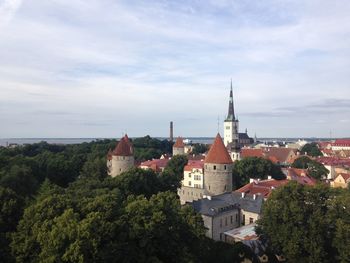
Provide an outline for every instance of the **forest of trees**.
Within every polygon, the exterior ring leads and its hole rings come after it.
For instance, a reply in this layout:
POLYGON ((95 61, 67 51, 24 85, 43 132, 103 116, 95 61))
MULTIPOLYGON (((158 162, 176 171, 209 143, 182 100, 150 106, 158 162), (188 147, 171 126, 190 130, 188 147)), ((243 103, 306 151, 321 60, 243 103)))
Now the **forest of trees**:
POLYGON ((264 205, 261 219, 258 222, 257 232, 269 241, 269 246, 278 254, 284 255, 288 260, 288 262, 308 262, 312 263, 325 262, 350 262, 350 252, 349 248, 350 242, 350 191, 346 189, 331 188, 321 183, 314 187, 304 186, 295 182, 291 182, 287 185, 275 190, 264 205))
MULTIPOLYGON (((234 246, 219 242, 215 242, 205 237, 205 230, 201 217, 189 206, 181 206, 176 192, 182 178, 183 168, 187 161, 186 156, 178 156, 171 159, 163 174, 157 174, 150 170, 132 169, 115 178, 106 177, 106 154, 117 142, 109 139, 76 145, 51 145, 44 142, 13 148, 0 148, 0 257, 2 262, 214 262, 231 262, 249 254, 247 248, 241 245, 234 246)), ((172 149, 170 143, 148 137, 133 140, 137 159, 156 158, 172 149)))

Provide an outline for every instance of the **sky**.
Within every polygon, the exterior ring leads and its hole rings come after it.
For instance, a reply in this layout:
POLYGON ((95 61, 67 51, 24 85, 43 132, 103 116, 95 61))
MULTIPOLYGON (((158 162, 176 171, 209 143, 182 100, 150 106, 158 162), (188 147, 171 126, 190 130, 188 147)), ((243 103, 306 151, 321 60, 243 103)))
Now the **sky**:
POLYGON ((169 122, 174 121, 174 136, 215 136, 218 130, 223 134, 223 121, 227 113, 230 82, 232 78, 234 94, 235 112, 240 122, 240 132, 247 128, 249 136, 269 137, 350 137, 350 0, 177 0, 49 0, 0 0, 0 138, 83 137, 114 138, 126 133, 131 137, 148 135, 155 136, 169 136, 169 122))

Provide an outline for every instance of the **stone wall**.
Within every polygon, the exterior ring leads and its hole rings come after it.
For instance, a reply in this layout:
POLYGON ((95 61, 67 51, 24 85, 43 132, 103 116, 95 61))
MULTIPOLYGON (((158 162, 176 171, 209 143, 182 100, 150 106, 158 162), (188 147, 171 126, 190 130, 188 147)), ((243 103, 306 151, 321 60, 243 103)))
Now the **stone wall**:
POLYGON ((187 202, 192 202, 195 200, 202 199, 204 194, 204 189, 191 187, 183 186, 179 189, 178 190, 178 194, 180 198, 180 202, 181 204, 185 204, 187 202))
POLYGON ((205 163, 204 168, 204 188, 209 195, 218 195, 227 192, 231 192, 232 190, 232 172, 233 164, 217 164, 205 163))
POLYGON ((134 157, 132 156, 116 156, 114 155, 112 156, 111 165, 109 169, 109 173, 108 173, 110 176, 114 177, 134 167, 134 157))

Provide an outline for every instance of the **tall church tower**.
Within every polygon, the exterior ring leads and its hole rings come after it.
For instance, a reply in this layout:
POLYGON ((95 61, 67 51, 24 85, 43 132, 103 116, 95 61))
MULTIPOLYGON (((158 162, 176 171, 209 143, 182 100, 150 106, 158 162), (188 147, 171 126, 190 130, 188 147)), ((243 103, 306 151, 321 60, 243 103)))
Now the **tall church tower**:
POLYGON ((238 130, 239 126, 239 122, 236 118, 234 112, 233 94, 232 85, 232 79, 231 82, 230 97, 229 102, 228 113, 227 117, 224 122, 224 143, 225 145, 228 149, 230 153, 232 160, 236 160, 240 159, 240 153, 239 134, 238 130))

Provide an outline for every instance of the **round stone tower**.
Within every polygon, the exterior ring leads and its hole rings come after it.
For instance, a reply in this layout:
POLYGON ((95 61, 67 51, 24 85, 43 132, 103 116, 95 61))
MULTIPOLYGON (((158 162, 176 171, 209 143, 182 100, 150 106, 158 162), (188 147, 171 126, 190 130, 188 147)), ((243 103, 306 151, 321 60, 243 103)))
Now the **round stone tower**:
POLYGON ((108 174, 113 177, 114 177, 128 170, 133 167, 134 167, 134 163, 133 148, 129 140, 127 135, 125 135, 119 142, 113 151, 110 151, 107 156, 107 162, 108 174))
POLYGON ((204 164, 204 184, 205 194, 212 196, 218 195, 223 193, 232 191, 232 173, 233 163, 231 158, 227 150, 219 133, 218 133, 205 159, 204 164))
POLYGON ((173 156, 177 155, 181 155, 185 154, 185 148, 184 150, 185 145, 184 144, 183 139, 182 137, 178 137, 174 145, 173 146, 173 156))

